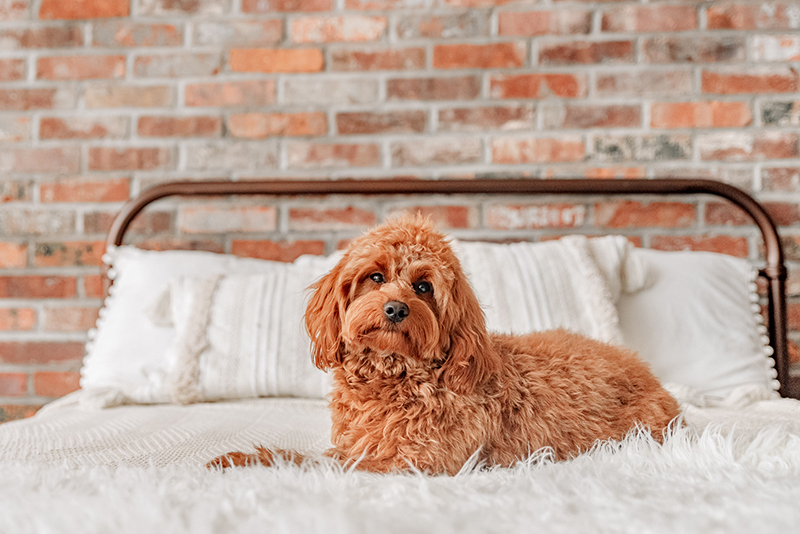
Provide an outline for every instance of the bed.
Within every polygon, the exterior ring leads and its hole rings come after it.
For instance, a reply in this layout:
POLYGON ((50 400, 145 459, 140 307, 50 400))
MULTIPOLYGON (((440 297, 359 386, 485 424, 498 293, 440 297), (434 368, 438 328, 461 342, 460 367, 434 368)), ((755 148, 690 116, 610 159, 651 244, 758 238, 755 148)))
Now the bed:
MULTIPOLYGON (((790 531, 800 519, 800 377, 791 376, 786 328, 785 265, 776 227, 762 206, 746 193, 719 182, 700 180, 495 180, 175 182, 154 186, 124 206, 108 236, 109 293, 104 314, 89 346, 80 390, 45 407, 32 419, 0 425, 0 532, 248 532, 258 530, 294 532, 514 532, 518 531, 683 532, 790 531), (274 202, 303 196, 392 198, 398 195, 456 195, 492 199, 546 194, 560 197, 613 195, 625 198, 708 194, 726 199, 749 213, 761 234, 765 256, 756 270, 747 261, 703 253, 658 253, 633 249, 623 237, 531 244, 463 245, 464 263, 477 279, 487 270, 517 263, 517 270, 487 295, 489 320, 501 325, 513 320, 518 329, 557 320, 558 313, 503 314, 503 300, 518 298, 538 310, 513 282, 531 277, 527 286, 581 286, 587 272, 561 273, 526 273, 529 266, 578 251, 593 262, 589 268, 603 290, 591 298, 594 285, 569 296, 591 308, 602 297, 617 338, 639 350, 682 405, 685 426, 677 427, 662 446, 643 432, 633 432, 621 443, 603 443, 572 461, 555 463, 541 450, 511 469, 488 469, 468 464, 456 477, 430 477, 418 472, 376 476, 324 462, 218 471, 207 471, 202 464, 219 454, 263 444, 317 455, 329 446, 330 425, 325 402, 326 378, 300 365, 303 339, 284 318, 261 315, 252 325, 230 310, 239 295, 253 294, 253 287, 286 306, 281 316, 302 313, 302 300, 289 302, 285 295, 331 267, 337 258, 305 258, 289 266, 179 252, 141 252, 122 245, 133 220, 146 206, 162 198, 250 195, 274 202), (193 317, 192 305, 209 274, 229 280, 227 301, 218 293, 203 328, 218 360, 239 365, 230 383, 202 382, 203 402, 177 403, 169 390, 175 364, 164 345, 180 348, 193 317), (221 340, 236 326, 256 340, 271 328, 278 341, 250 350, 263 358, 252 362, 221 340), (682 308, 662 304, 681 291, 700 304, 682 308), (238 376, 254 368, 266 378, 256 381, 238 376), (147 293, 154 276, 167 288, 147 293), (150 347, 147 363, 136 361, 143 348, 150 347), (132 308, 120 311, 127 297, 132 308)), ((213 359, 204 351, 203 366, 213 359)))

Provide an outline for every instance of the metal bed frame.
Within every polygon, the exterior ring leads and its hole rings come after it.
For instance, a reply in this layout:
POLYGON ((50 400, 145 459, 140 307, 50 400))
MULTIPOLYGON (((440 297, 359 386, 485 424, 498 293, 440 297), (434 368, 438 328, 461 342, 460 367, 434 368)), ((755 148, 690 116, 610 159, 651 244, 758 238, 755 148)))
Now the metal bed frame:
POLYGON ((113 223, 107 239, 107 245, 121 245, 125 234, 135 216, 149 204, 160 199, 173 196, 194 196, 261 195, 281 197, 338 195, 355 196, 417 195, 424 194, 449 195, 459 194, 508 195, 563 195, 572 196, 605 195, 635 196, 648 195, 685 195, 708 194, 724 198, 741 208, 751 217, 761 232, 764 244, 766 265, 759 272, 767 281, 769 337, 782 396, 800 398, 800 377, 790 377, 787 337, 785 282, 787 274, 782 247, 774 222, 761 204, 742 190, 727 184, 710 180, 690 179, 635 179, 627 180, 561 179, 545 180, 521 179, 434 180, 367 180, 245 181, 169 182, 151 187, 125 204, 113 223))

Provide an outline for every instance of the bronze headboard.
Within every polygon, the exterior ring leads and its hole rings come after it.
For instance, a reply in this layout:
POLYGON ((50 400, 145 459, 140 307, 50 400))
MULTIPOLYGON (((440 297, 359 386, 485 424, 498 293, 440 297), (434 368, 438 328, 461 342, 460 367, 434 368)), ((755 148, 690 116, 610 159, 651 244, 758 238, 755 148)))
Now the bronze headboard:
POLYGON ((171 182, 149 188, 127 203, 114 221, 107 240, 107 245, 121 245, 125 233, 134 217, 147 205, 162 198, 176 196, 265 195, 271 196, 328 195, 340 195, 463 194, 496 194, 537 195, 552 194, 576 196, 584 195, 685 195, 708 194, 727 199, 748 213, 762 233, 766 263, 760 273, 767 281, 769 335, 782 396, 800 398, 800 377, 790 377, 787 338, 785 283, 786 275, 782 246, 773 221, 762 205, 745 192, 724 183, 708 180, 673 179, 633 180, 557 179, 549 180, 507 179, 483 180, 433 180, 245 181, 171 182))

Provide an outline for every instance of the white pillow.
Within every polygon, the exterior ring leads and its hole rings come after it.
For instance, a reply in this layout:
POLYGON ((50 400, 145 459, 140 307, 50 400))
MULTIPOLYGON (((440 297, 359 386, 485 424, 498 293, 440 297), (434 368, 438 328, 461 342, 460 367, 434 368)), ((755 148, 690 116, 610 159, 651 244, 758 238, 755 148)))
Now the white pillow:
POLYGON ((647 270, 647 288, 639 292, 622 295, 618 303, 620 326, 626 344, 637 351, 663 383, 673 383, 689 387, 699 393, 715 397, 726 397, 738 387, 755 385, 775 391, 778 386, 766 330, 759 309, 755 280, 757 272, 746 260, 709 252, 671 252, 637 249, 632 254, 641 260, 647 270))

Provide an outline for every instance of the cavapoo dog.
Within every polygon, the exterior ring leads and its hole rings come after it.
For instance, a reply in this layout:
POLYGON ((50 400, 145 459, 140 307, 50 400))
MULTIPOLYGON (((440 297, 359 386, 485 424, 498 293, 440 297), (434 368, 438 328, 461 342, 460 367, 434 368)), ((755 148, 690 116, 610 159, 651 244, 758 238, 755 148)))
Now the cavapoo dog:
MULTIPOLYGON (((543 447, 551 447, 556 460, 567 459, 591 448, 597 440, 620 439, 638 425, 648 428, 657 440, 680 411, 676 402, 632 351, 561 330, 514 336, 487 332, 480 305, 448 241, 429 221, 419 216, 399 218, 377 227, 352 242, 341 261, 314 286, 305 318, 316 366, 333 372, 333 388, 330 398, 333 449, 325 453, 344 463, 357 462, 358 468, 382 472, 415 468, 430 473, 456 473, 475 452, 486 465, 508 466, 543 447)), ((209 465, 223 467, 253 463, 270 464, 276 455, 300 461, 301 457, 289 451, 259 449, 257 454, 231 453, 213 460, 209 465)))

